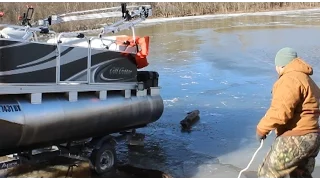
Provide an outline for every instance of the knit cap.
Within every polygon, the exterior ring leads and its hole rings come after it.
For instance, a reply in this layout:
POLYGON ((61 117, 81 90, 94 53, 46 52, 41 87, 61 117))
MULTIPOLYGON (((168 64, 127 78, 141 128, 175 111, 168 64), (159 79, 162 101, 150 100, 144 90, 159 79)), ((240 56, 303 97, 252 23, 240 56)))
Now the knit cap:
POLYGON ((297 58, 297 53, 294 49, 287 47, 280 49, 277 53, 275 59, 275 65, 281 67, 285 66, 290 63, 293 59, 297 58))

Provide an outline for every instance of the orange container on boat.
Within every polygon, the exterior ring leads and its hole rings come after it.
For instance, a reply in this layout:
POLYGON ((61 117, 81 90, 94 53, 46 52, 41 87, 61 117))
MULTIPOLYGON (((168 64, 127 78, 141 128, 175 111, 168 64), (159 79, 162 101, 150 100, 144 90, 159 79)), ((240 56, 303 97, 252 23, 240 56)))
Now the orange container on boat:
POLYGON ((137 52, 135 58, 135 59, 137 66, 138 69, 148 66, 149 62, 148 64, 147 58, 149 51, 149 36, 142 37, 136 36, 135 41, 134 41, 132 36, 127 36, 123 35, 125 36, 117 36, 116 39, 116 43, 121 46, 121 45, 123 46, 124 45, 128 47, 137 47, 137 52), (140 46, 140 50, 139 48, 140 46))

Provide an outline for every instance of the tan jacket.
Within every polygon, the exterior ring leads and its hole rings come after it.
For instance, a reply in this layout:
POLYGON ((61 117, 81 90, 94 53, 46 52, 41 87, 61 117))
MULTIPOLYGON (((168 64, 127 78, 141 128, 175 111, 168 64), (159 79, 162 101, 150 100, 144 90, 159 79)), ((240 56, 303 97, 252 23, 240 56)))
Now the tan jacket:
POLYGON ((270 107, 263 118, 262 118, 257 126, 257 133, 262 136, 267 134, 272 130, 276 129, 277 136, 284 135, 282 136, 293 135, 303 135, 312 132, 319 132, 319 127, 318 120, 320 113, 319 107, 320 93, 320 89, 309 76, 313 74, 313 70, 311 66, 298 57, 285 67, 283 73, 279 75, 279 78, 273 86, 272 95, 272 101, 270 107))

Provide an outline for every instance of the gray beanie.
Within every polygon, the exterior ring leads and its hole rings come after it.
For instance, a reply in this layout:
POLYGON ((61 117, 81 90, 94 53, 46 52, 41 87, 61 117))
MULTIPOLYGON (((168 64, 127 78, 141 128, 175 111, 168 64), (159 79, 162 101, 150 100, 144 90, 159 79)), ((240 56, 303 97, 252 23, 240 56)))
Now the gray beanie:
POLYGON ((285 48, 283 48, 277 52, 275 59, 275 65, 278 66, 282 67, 285 66, 290 63, 293 59, 297 58, 297 53, 294 49, 287 47, 285 48))

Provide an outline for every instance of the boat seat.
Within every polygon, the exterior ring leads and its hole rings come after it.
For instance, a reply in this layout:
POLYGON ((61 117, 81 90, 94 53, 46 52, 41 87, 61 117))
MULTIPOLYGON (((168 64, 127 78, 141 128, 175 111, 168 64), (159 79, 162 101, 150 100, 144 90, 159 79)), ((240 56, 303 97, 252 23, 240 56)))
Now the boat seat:
POLYGON ((6 27, 4 28, 0 31, 1 37, 6 38, 20 39, 29 40, 33 37, 33 34, 30 32, 27 33, 23 30, 17 29, 10 27, 6 27))

